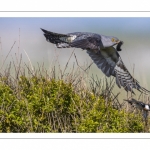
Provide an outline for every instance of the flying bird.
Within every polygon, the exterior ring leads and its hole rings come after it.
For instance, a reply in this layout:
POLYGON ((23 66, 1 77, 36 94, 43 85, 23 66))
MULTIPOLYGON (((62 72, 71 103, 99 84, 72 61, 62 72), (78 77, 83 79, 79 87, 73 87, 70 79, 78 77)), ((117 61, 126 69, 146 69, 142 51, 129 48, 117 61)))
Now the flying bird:
POLYGON ((142 111, 143 111, 143 117, 146 119, 148 117, 148 113, 150 110, 150 105, 148 104, 146 104, 140 101, 138 101, 132 98, 131 100, 123 100, 126 101, 132 106, 142 111))
POLYGON ((138 101, 132 98, 131 100, 123 100, 126 101, 131 105, 141 110, 150 111, 150 105, 148 104, 146 104, 140 101, 138 101))
POLYGON ((76 48, 80 48, 87 51, 88 54, 97 66, 107 77, 114 76, 116 79, 116 84, 117 84, 119 88, 124 87, 124 88, 127 92, 130 91, 134 94, 133 89, 134 88, 140 91, 149 92, 149 91, 139 85, 139 82, 135 79, 134 79, 125 66, 118 52, 119 51, 121 51, 121 47, 123 43, 123 41, 121 41, 117 38, 113 36, 107 36, 94 33, 82 32, 77 32, 65 34, 61 34, 52 32, 42 29, 41 29, 44 33, 44 35, 47 41, 54 44, 59 48, 68 48, 72 47, 76 48), (116 44, 116 48, 114 47, 116 44))

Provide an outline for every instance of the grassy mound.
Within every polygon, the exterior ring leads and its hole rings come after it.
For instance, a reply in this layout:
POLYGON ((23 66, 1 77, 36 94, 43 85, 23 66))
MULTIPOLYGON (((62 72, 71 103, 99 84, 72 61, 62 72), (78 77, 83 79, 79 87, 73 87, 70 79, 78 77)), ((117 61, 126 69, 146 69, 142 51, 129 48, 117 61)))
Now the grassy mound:
POLYGON ((106 99, 103 94, 98 95, 91 91, 80 88, 79 89, 72 84, 72 82, 65 82, 64 80, 49 79, 42 77, 34 76, 30 77, 22 76, 16 81, 15 87, 11 82, 7 80, 3 77, 1 77, 0 82, 0 132, 18 132, 22 133, 27 132, 72 132, 78 133, 83 132, 144 132, 144 124, 141 120, 141 115, 132 113, 125 112, 125 110, 121 110, 113 108, 112 102, 110 98, 106 99))

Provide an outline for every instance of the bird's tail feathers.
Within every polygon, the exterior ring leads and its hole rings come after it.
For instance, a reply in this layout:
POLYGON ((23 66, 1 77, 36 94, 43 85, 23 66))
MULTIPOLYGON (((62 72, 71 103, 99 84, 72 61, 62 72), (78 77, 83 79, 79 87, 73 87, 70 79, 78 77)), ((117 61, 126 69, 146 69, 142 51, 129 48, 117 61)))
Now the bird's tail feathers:
POLYGON ((140 92, 146 94, 146 95, 150 94, 150 91, 144 88, 145 87, 140 87, 140 89, 138 89, 140 92))
POLYGON ((66 48, 70 47, 68 43, 69 43, 69 38, 71 37, 65 34, 62 34, 51 32, 41 28, 41 29, 44 33, 44 35, 47 41, 53 43, 54 45, 55 43, 57 47, 60 48, 66 48))

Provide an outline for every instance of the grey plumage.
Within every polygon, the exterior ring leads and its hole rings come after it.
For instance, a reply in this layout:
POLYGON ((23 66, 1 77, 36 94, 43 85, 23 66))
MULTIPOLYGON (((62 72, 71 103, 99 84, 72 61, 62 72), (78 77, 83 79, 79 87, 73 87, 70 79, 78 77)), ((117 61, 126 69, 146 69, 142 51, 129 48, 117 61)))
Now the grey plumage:
POLYGON ((112 36, 112 37, 101 35, 93 33, 83 32, 77 32, 65 34, 61 34, 55 33, 42 29, 41 29, 44 33, 45 38, 46 36, 46 40, 54 44, 59 48, 73 47, 92 50, 97 50, 112 46, 113 46, 119 43, 120 42, 118 38, 112 36), (66 43, 65 47, 64 44, 64 43, 66 43))
POLYGON ((41 29, 43 31, 47 41, 57 45, 56 46, 59 48, 67 48, 71 47, 80 48, 84 50, 87 50, 87 52, 99 69, 101 69, 104 74, 108 77, 112 76, 116 77, 116 83, 120 89, 122 85, 126 91, 130 91, 134 93, 132 89, 134 88, 140 91, 141 90, 145 92, 149 92, 149 91, 139 85, 138 81, 133 78, 125 66, 118 52, 118 51, 122 51, 121 50, 120 46, 124 43, 117 38, 112 36, 106 36, 98 34, 85 32, 77 32, 65 34, 61 34, 55 33, 41 29), (116 48, 113 47, 117 44, 116 48))
POLYGON ((142 102, 132 98, 131 100, 123 100, 126 101, 131 105, 141 110, 145 110, 150 111, 150 105, 148 104, 146 104, 142 102))
POLYGON ((136 108, 142 111, 143 112, 143 116, 145 120, 148 116, 148 112, 150 111, 150 105, 148 104, 146 104, 140 101, 138 101, 132 98, 131 100, 123 100, 126 101, 131 105, 136 108))

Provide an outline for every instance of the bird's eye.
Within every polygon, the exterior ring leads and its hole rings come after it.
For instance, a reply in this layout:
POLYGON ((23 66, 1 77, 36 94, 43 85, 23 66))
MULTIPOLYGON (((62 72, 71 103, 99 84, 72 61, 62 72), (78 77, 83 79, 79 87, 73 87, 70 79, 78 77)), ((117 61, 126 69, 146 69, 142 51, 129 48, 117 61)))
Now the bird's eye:
POLYGON ((115 42, 115 39, 113 38, 110 40, 113 42, 115 42))

